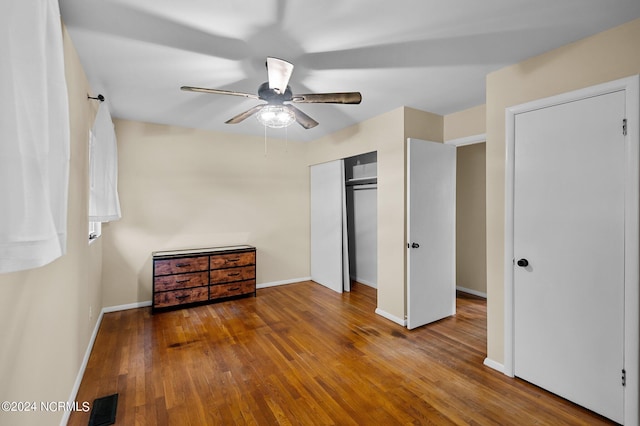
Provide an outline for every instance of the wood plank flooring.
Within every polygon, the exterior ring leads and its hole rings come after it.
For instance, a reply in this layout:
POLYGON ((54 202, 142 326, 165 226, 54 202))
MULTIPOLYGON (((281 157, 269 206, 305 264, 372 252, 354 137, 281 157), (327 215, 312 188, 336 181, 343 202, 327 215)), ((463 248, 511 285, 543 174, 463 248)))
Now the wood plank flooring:
MULTIPOLYGON (((443 425, 604 425, 612 423, 582 408, 518 379, 512 379, 483 365, 486 354, 486 304, 484 300, 459 293, 456 316, 413 330, 408 330, 375 314, 376 290, 355 282, 352 293, 337 294, 311 281, 259 290, 256 297, 152 315, 147 308, 105 314, 76 401, 92 401, 98 397, 119 393, 116 425, 385 425, 408 424, 443 425)), ((68 425, 87 425, 90 413, 73 412, 68 425)))

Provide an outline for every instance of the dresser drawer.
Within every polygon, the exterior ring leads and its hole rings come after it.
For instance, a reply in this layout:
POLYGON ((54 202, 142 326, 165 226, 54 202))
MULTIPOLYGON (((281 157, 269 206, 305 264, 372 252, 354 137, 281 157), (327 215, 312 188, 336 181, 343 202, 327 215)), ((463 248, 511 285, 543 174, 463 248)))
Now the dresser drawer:
POLYGON ((216 284, 223 283, 246 280, 255 278, 255 266, 247 266, 243 267, 235 268, 212 270, 210 272, 210 284, 216 284))
POLYGON ((227 268, 240 266, 253 265, 255 264, 255 252, 249 252, 247 253, 234 253, 212 256, 211 257, 210 269, 214 269, 227 268))
POLYGON ((210 298, 212 299, 228 297, 252 293, 256 292, 255 291, 255 280, 250 280, 248 281, 243 281, 229 284, 225 284, 217 285, 210 286, 210 298))
POLYGON ((190 289, 162 292, 154 294, 154 308, 160 308, 184 304, 190 303, 207 301, 209 298, 209 294, 208 287, 198 287, 190 289))
POLYGON ((207 286, 209 283, 209 276, 208 272, 198 272, 196 273, 191 273, 172 275, 156 276, 154 281, 155 291, 163 291, 180 289, 203 286, 207 286))
POLYGON ((169 259, 157 260, 154 261, 154 276, 166 275, 189 272, 206 271, 209 269, 209 256, 200 256, 198 257, 190 257, 169 259))

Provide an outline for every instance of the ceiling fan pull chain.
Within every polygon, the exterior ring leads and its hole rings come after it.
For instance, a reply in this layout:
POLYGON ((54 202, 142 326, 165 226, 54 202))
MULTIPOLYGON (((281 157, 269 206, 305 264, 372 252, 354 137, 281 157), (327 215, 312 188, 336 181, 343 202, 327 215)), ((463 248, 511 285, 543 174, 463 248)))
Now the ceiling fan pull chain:
POLYGON ((267 157, 267 126, 264 126, 264 157, 267 157))

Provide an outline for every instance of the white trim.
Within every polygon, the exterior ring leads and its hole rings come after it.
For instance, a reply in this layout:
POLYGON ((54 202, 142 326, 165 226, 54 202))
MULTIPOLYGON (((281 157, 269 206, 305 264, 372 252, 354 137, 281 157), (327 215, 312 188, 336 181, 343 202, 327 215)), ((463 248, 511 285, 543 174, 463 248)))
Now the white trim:
POLYGON ((513 212, 514 202, 515 135, 515 112, 511 109, 507 109, 505 113, 506 134, 505 161, 505 217, 504 284, 504 374, 514 378, 513 354, 514 348, 513 324, 514 318, 513 305, 514 301, 513 280, 514 238, 513 212))
MULTIPOLYGON (((71 406, 76 400, 78 391, 82 381, 90 356, 105 312, 103 308, 100 313, 91 336, 75 381, 68 401, 68 406, 71 406)), ((63 426, 67 425, 71 412, 70 410, 64 410, 60 425, 63 426)))
POLYGON ((627 150, 626 178, 625 233, 625 347, 624 353, 626 376, 624 407, 624 425, 640 424, 640 407, 638 406, 640 397, 640 290, 640 229, 639 225, 640 213, 640 75, 626 79, 626 98, 627 132, 626 146, 627 150))
POLYGON ((448 145, 452 145, 457 147, 462 146, 486 142, 486 133, 479 134, 465 137, 463 137, 446 141, 444 143, 448 145))
POLYGON ((138 302, 127 304, 119 305, 108 307, 103 308, 102 311, 104 313, 108 313, 126 310, 152 306, 152 301, 148 301, 138 302))
POLYGON ((298 283, 306 281, 311 281, 311 277, 304 277, 302 278, 297 278, 285 280, 269 282, 260 284, 257 285, 256 288, 259 289, 290 284, 298 283))
POLYGON ((506 374, 505 371, 504 365, 492 360, 487 357, 488 358, 485 358, 483 363, 484 365, 504 374, 506 374))
POLYGON ((406 320, 402 319, 383 310, 379 308, 376 308, 375 313, 387 319, 404 327, 406 326, 406 320))
POLYGON ((456 286, 456 290, 462 292, 466 293, 487 299, 487 295, 486 293, 471 289, 459 286, 456 286))
POLYGON ((505 195, 504 287, 504 374, 514 377, 514 308, 513 275, 514 243, 513 215, 514 201, 514 178, 515 118, 517 114, 623 90, 626 91, 627 136, 625 141, 626 149, 625 206, 625 295, 624 306, 625 314, 624 355, 626 375, 627 379, 624 394, 624 424, 638 424, 640 419, 638 403, 640 392, 640 269, 639 261, 640 247, 640 156, 640 75, 625 78, 507 108, 505 112, 506 136, 505 195))

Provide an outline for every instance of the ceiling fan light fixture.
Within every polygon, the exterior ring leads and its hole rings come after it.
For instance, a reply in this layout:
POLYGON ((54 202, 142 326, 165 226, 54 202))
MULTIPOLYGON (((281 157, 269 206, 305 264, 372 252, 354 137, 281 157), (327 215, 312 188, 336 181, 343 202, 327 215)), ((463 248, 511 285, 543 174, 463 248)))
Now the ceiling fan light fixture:
POLYGON ((295 120, 295 114, 290 109, 283 105, 267 105, 259 111, 256 117, 260 123, 267 127, 274 128, 283 128, 292 124, 295 120))

